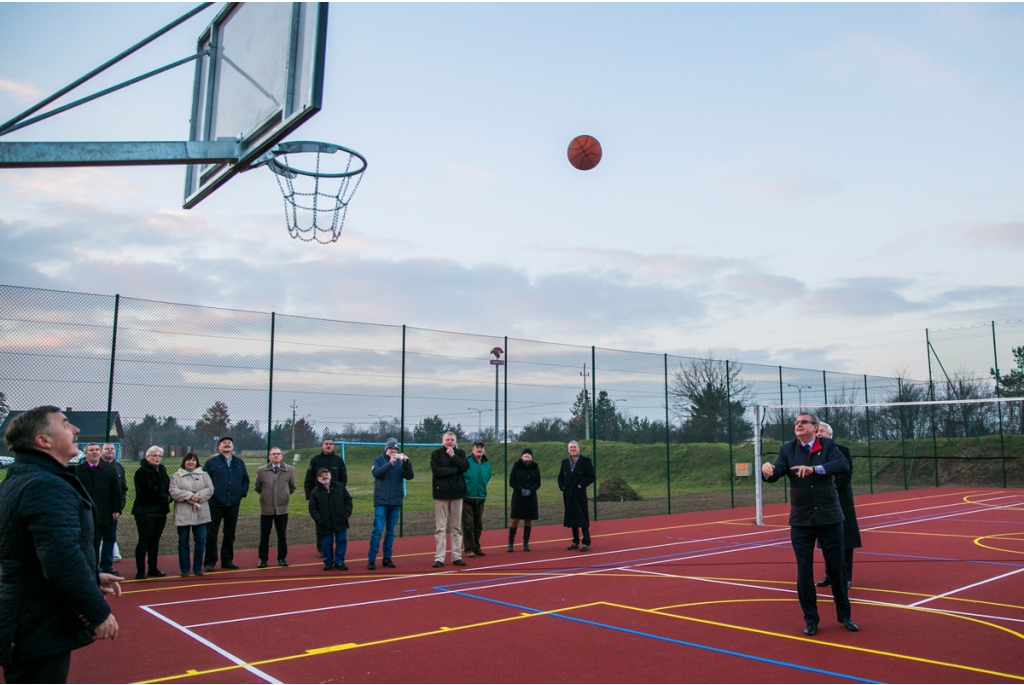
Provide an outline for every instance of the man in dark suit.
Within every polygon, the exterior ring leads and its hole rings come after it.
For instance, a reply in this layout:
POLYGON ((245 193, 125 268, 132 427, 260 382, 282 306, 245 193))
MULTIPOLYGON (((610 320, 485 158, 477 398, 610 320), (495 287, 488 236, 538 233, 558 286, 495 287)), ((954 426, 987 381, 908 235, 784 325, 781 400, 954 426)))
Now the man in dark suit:
MULTIPOLYGON (((852 479, 853 465, 851 454, 848 448, 837 443, 837 447, 843 455, 849 466, 849 472, 836 474, 834 478, 840 503, 844 517, 844 555, 846 575, 846 589, 850 588, 852 581, 852 570, 854 549, 862 546, 855 509, 853 492, 851 483, 852 479)), ((833 438, 832 426, 824 422, 819 422, 818 436, 824 438, 833 438)), ((817 583, 817 587, 828 587, 831 583, 831 577, 826 573, 825 577, 817 583)))
POLYGON ((850 605, 846 590, 844 558, 843 517, 833 476, 848 471, 848 464, 832 440, 817 437, 819 420, 812 414, 800 413, 795 424, 795 440, 781 446, 776 464, 766 463, 761 466, 764 481, 774 482, 784 476, 789 477, 791 508, 789 520, 791 539, 798 567, 797 591, 805 622, 804 634, 810 636, 816 634, 819 621, 813 575, 813 553, 816 539, 820 544, 828 573, 839 581, 831 584, 839 622, 848 630, 857 631, 858 627, 850 618, 850 605))
MULTIPOLYGON (((75 466, 75 473, 92 499, 95 506, 96 518, 96 542, 98 546, 106 539, 108 527, 120 517, 123 507, 120 482, 117 471, 101 460, 101 449, 98 443, 89 443, 85 449, 83 462, 75 466)), ((104 543, 101 550, 99 569, 104 573, 112 573, 112 544, 109 548, 104 543)))
POLYGON ((575 441, 570 441, 567 447, 569 457, 563 460, 558 477, 558 485, 563 494, 564 514, 563 525, 572 529, 572 543, 567 549, 572 550, 579 549, 583 552, 589 551, 591 542, 589 523, 587 488, 596 481, 596 476, 592 460, 580 454, 579 444, 575 441), (581 545, 580 528, 582 528, 582 547, 581 545))

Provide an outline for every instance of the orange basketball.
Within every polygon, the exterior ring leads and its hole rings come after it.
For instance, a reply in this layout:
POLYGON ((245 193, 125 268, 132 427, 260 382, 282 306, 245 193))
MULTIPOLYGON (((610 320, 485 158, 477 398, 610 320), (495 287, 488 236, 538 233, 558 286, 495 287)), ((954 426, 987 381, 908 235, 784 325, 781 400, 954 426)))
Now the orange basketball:
POLYGON ((569 160, 573 167, 579 170, 589 170, 595 167, 600 162, 602 155, 602 149, 600 144, 594 137, 587 135, 582 135, 573 139, 570 144, 567 152, 569 160))

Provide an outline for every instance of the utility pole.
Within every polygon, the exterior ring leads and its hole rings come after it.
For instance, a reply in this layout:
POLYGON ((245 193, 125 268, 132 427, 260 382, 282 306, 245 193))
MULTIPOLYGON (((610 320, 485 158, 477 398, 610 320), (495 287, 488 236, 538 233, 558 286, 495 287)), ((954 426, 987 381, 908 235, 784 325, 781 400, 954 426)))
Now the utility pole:
POLYGON ((294 398, 291 407, 293 410, 292 425, 291 448, 294 452, 296 443, 296 416, 297 404, 294 398))
POLYGON ((584 362, 583 370, 580 374, 583 379, 583 406, 585 433, 585 440, 590 440, 589 431, 590 424, 589 421, 589 403, 587 383, 587 379, 589 375, 587 371, 587 364, 584 362))

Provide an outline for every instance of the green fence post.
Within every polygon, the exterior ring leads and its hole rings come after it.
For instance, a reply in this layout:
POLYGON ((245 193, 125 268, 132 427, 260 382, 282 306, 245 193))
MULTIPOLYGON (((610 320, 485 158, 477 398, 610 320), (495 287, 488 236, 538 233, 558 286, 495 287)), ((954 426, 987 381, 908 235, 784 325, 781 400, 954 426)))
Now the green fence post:
POLYGON ((597 500, 598 482, 597 476, 598 472, 597 457, 596 402, 597 404, 596 380, 596 348, 592 345, 592 358, 591 362, 592 370, 591 377, 592 381, 591 404, 591 424, 592 444, 593 462, 595 474, 595 480, 593 486, 593 503, 594 521, 598 520, 598 504, 597 500))
MULTIPOLYGON (((867 439, 868 460, 869 470, 869 492, 873 495, 873 467, 871 442, 870 408, 865 406, 865 412, 867 439)), ((870 402, 869 398, 867 376, 865 373, 863 377, 864 386, 865 405, 870 402)))
POLYGON ((272 445, 272 428, 273 388, 274 366, 275 351, 274 347, 275 343, 276 313, 272 311, 271 316, 270 345, 268 390, 267 451, 268 456, 272 445))
POLYGON ((732 436, 731 394, 730 365, 729 360, 726 360, 727 410, 727 434, 729 446, 728 450, 729 456, 729 469, 728 474, 730 486, 730 492, 731 508, 735 508, 734 485, 735 478, 734 473, 733 443, 732 436))
MULTIPOLYGON (((400 442, 401 450, 404 454, 404 421, 405 399, 406 356, 406 325, 402 325, 402 345, 401 368, 400 410, 400 434, 399 438, 400 442)), ((399 532, 399 537, 404 537, 404 506, 400 509, 399 532)))
POLYGON ((508 387, 507 381, 509 361, 508 346, 508 337, 504 336, 504 346, 506 361, 504 368, 504 401, 503 412, 504 420, 503 437, 504 485, 503 487, 504 495, 505 527, 507 528, 509 523, 508 516, 509 498, 508 475, 508 387))
POLYGON ((118 324, 120 299, 120 295, 116 293, 115 297, 111 347, 107 401, 105 424, 105 440, 110 441, 110 436, 114 382, 118 324))
MULTIPOLYGON (((1002 464, 1003 480, 1003 487, 1007 488, 1007 482, 1006 461, 1004 445, 1004 434, 1002 413, 1001 408, 1003 403, 997 402, 998 418, 999 423, 1000 451, 1002 464)), ((996 341, 996 327, 993 319, 992 324, 993 349, 994 365, 993 371, 996 379, 996 395, 997 399, 1001 397, 1000 390, 1000 373, 998 363, 998 357, 996 341)))
POLYGON ((665 483, 666 493, 669 497, 669 513, 672 514, 672 447, 669 441, 670 436, 669 429, 669 355, 666 351, 665 358, 665 483))

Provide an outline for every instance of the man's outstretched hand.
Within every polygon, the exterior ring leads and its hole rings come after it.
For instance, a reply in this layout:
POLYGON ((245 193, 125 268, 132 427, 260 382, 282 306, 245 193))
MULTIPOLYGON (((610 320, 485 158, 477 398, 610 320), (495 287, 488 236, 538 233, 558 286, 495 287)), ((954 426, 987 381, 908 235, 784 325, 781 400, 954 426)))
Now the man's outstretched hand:
POLYGON ((766 462, 762 464, 761 470, 763 475, 766 477, 772 477, 774 474, 774 464, 766 462))

